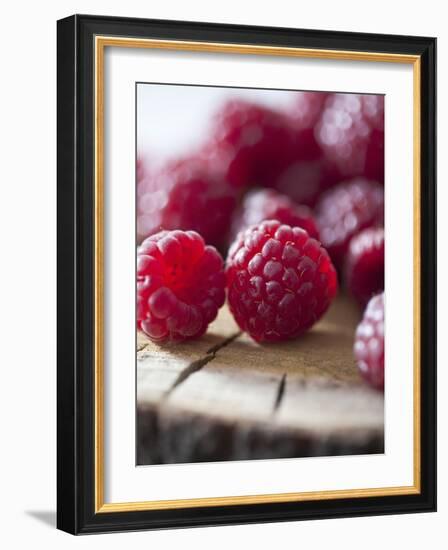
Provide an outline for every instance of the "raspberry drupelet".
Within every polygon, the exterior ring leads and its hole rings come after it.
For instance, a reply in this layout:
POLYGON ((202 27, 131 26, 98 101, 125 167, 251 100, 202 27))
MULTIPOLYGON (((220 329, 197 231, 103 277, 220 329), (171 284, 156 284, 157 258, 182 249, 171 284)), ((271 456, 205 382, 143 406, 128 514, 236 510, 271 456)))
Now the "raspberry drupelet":
POLYGON ((371 298, 364 313, 362 321, 358 326, 355 334, 354 355, 359 369, 362 376, 370 385, 379 390, 384 390, 384 292, 371 298))
POLYGON ((345 261, 345 267, 344 271, 346 287, 359 304, 364 307, 372 296, 384 290, 384 255, 385 249, 384 228, 369 228, 360 232, 351 239, 345 261))
POLYGON ((242 230, 250 226, 269 219, 274 219, 284 224, 294 227, 296 226, 305 229, 312 238, 319 239, 317 227, 312 212, 308 207, 296 204, 287 196, 270 189, 250 191, 244 198, 240 207, 235 213, 232 225, 232 234, 234 238, 242 230))
POLYGON ((198 338, 206 331, 208 325, 216 318, 219 308, 223 305, 225 298, 225 276, 222 257, 213 246, 206 246, 201 236, 195 231, 163 231, 147 238, 137 250, 137 327, 147 334, 150 339, 157 342, 176 341, 198 338))
POLYGON ((318 203, 315 209, 321 242, 328 251, 335 265, 338 269, 342 268, 345 255, 351 238, 361 230, 369 227, 382 226, 384 221, 384 188, 376 182, 367 180, 363 178, 356 178, 350 181, 342 183, 324 193, 318 203))
POLYGON ((337 274, 325 249, 303 229, 282 224, 275 220, 269 220, 250 227, 240 233, 230 248, 227 263, 228 300, 230 309, 238 325, 258 342, 269 341, 273 342, 295 338, 306 331, 324 314, 337 292, 337 274))

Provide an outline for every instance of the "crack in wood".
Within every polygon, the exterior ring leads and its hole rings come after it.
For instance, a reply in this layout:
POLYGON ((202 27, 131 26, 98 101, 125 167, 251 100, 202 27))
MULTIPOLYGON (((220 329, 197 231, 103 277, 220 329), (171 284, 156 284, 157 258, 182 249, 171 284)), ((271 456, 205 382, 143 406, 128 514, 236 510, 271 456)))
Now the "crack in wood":
POLYGON ((274 404, 273 411, 273 415, 277 411, 280 405, 284 395, 286 386, 287 375, 285 372, 282 377, 280 381, 278 386, 276 398, 274 404))
POLYGON ((207 354, 209 354, 216 355, 216 354, 219 350, 233 342, 233 341, 243 334, 240 330, 239 332, 235 333, 222 341, 216 344, 207 350, 207 354))
POLYGON ((168 397, 171 392, 193 374, 201 369, 210 362, 215 359, 219 351, 231 343, 241 335, 241 332, 237 332, 208 349, 205 356, 195 361, 189 365, 181 372, 172 385, 165 393, 163 397, 164 399, 168 397))
POLYGON ((193 362, 189 365, 182 371, 174 382, 172 386, 168 389, 164 396, 166 397, 178 386, 182 383, 190 376, 204 367, 209 362, 214 359, 215 355, 211 354, 193 362))
POLYGON ((145 350, 146 347, 147 349, 148 343, 146 342, 142 343, 138 343, 137 342, 136 349, 137 354, 145 350))

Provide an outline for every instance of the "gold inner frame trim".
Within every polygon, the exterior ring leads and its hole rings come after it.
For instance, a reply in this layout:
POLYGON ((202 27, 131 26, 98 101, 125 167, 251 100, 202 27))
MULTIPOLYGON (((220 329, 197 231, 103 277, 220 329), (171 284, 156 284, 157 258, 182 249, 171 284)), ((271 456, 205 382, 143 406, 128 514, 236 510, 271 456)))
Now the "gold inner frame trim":
POLYGON ((421 490, 421 434, 420 415, 421 399, 420 376, 421 361, 420 350, 420 270, 421 266, 420 229, 421 218, 420 211, 421 179, 420 169, 421 141, 420 133, 421 107, 420 87, 421 83, 421 56, 383 53, 267 46, 190 41, 126 38, 111 36, 96 36, 94 44, 95 66, 95 231, 95 319, 94 372, 95 419, 94 423, 95 451, 94 484, 95 488, 94 503, 95 513, 101 513, 190 508, 217 506, 308 501, 419 494, 421 490), (341 60, 413 64, 413 195, 414 209, 413 213, 414 229, 413 241, 414 255, 413 275, 414 319, 414 340, 413 437, 414 441, 413 452, 414 460, 413 485, 406 486, 269 494, 169 500, 111 503, 104 503, 104 300, 104 52, 106 47, 139 48, 217 53, 228 53, 341 60))

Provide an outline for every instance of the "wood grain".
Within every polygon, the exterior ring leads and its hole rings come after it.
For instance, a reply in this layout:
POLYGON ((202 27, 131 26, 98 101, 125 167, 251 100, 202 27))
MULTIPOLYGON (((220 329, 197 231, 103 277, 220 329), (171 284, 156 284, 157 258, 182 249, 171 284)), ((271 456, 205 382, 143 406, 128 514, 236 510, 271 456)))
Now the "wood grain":
POLYGON ((338 454, 364 454, 384 451, 384 406, 382 394, 369 389, 361 381, 352 356, 353 335, 360 313, 348 298, 340 297, 327 314, 312 330, 298 340, 279 344, 259 345, 238 330, 228 309, 224 307, 206 335, 200 341, 160 346, 149 341, 142 334, 138 334, 137 349, 137 464, 147 464, 285 457, 319 456, 338 454))

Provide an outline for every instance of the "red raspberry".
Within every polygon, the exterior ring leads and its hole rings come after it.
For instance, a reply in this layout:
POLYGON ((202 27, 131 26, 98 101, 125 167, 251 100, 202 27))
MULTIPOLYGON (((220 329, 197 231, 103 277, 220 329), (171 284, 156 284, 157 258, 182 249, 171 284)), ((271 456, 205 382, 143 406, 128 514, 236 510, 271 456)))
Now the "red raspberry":
POLYGON ((147 192, 138 198, 137 234, 140 240, 163 229, 168 230, 178 229, 185 230, 194 230, 201 234, 207 243, 219 246, 225 242, 232 215, 236 204, 236 192, 226 182, 222 174, 215 170, 209 162, 195 158, 190 158, 169 163, 157 176, 153 177, 146 187, 147 192))
POLYGON ((315 138, 313 125, 318 114, 318 107, 324 99, 317 93, 310 93, 314 97, 308 99, 308 93, 304 93, 302 103, 286 115, 263 106, 239 100, 226 103, 216 116, 212 141, 203 149, 202 154, 216 164, 222 166, 226 173, 226 178, 231 185, 238 187, 258 186, 274 188, 290 197, 298 203, 313 206, 320 193, 341 178, 334 165, 324 158, 322 151, 315 138))
POLYGON ((342 183, 324 193, 316 207, 317 220, 322 244, 328 251, 335 265, 340 269, 351 238, 362 229, 382 225, 384 218, 384 190, 380 184, 360 178, 347 182, 342 183))
POLYGON ((293 127, 286 116, 269 108, 241 100, 233 100, 226 103, 222 109, 218 112, 214 120, 212 141, 206 150, 208 154, 215 158, 219 158, 227 167, 227 180, 233 185, 238 187, 255 186, 270 186, 297 155, 297 137, 293 127))
POLYGON ((163 231, 146 239, 137 250, 137 326, 148 335, 151 340, 159 342, 168 341, 176 341, 197 338, 205 332, 209 323, 215 319, 219 308, 223 305, 225 298, 225 277, 222 258, 214 247, 206 246, 201 236, 193 231, 163 231))
POLYGON ((357 328, 355 336, 354 351, 354 355, 360 372, 364 379, 374 387, 380 390, 384 389, 384 292, 370 299, 364 314, 363 319, 357 328))
POLYGON ((384 97, 376 95, 340 94, 334 94, 327 99, 320 119, 315 128, 315 133, 317 140, 330 160, 335 162, 344 177, 363 176, 383 182, 384 176, 384 97))
POLYGON ((295 204, 290 198, 271 189, 250 191, 244 198, 241 207, 234 217, 232 232, 235 237, 242 230, 251 225, 257 224, 265 220, 272 219, 293 227, 297 226, 306 230, 311 237, 319 239, 317 227, 311 211, 308 207, 295 204))
POLYGON ((326 311, 337 291, 337 276, 328 254, 318 241, 314 240, 301 228, 284 225, 277 221, 269 220, 253 226, 240 233, 230 249, 227 264, 228 298, 230 308, 240 328, 248 333, 255 341, 279 341, 297 337, 313 325, 326 311))
POLYGON ((345 261, 345 278, 346 286, 357 301, 364 307, 371 297, 384 289, 384 228, 369 228, 360 232, 351 239, 345 261))

